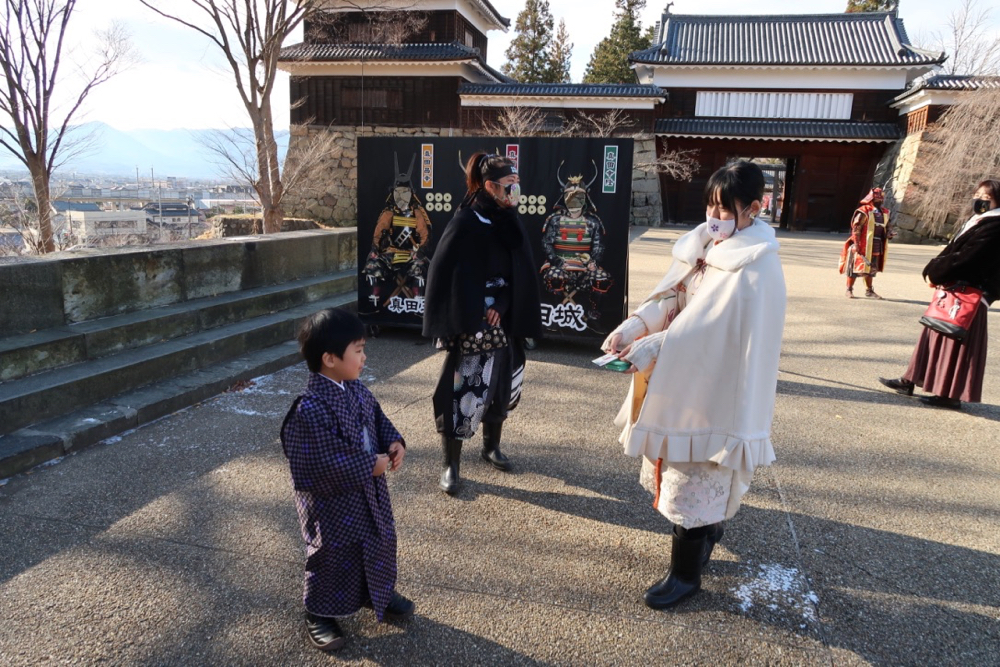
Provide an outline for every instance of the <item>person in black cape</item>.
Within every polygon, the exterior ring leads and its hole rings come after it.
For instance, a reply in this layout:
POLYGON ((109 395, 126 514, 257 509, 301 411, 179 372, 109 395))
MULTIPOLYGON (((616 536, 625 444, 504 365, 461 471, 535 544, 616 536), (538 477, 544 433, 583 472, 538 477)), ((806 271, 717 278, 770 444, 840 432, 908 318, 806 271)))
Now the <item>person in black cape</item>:
POLYGON ((518 176, 512 162, 503 156, 475 153, 465 165, 467 195, 445 229, 431 259, 426 287, 423 334, 436 340, 439 347, 448 351, 432 401, 437 431, 441 435, 445 466, 439 485, 449 495, 457 492, 459 485, 459 465, 463 441, 472 438, 481 423, 483 430, 482 458, 503 472, 512 468, 509 460, 500 450, 503 421, 519 401, 525 361, 523 339, 541 335, 541 318, 537 269, 525 230, 515 210, 520 198, 518 176))
POLYGON ((982 299, 968 332, 962 341, 955 340, 929 328, 924 327, 907 368, 900 378, 878 378, 882 384, 902 394, 911 395, 916 385, 931 394, 920 398, 922 404, 960 411, 963 402, 981 402, 987 352, 987 313, 989 305, 1000 296, 1000 179, 988 179, 980 182, 972 201, 973 216, 967 221, 944 249, 926 265, 922 276, 933 285, 945 287, 956 284, 970 285, 983 290, 982 299))

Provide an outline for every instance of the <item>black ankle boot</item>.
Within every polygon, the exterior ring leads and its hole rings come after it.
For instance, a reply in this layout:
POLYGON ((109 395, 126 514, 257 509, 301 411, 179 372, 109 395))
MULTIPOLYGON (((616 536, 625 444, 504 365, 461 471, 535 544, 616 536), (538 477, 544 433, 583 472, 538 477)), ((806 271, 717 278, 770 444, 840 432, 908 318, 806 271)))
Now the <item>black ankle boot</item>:
POLYGON ((448 437, 442 434, 442 443, 445 468, 440 478, 439 484, 442 490, 451 496, 456 493, 458 489, 460 480, 459 475, 462 440, 448 437))
POLYGON ((724 534, 724 530, 722 522, 711 525, 707 527, 709 529, 706 536, 705 554, 702 563, 703 567, 708 564, 715 546, 722 538, 724 534))
POLYGON ((334 618, 317 616, 306 611, 305 620, 308 638, 311 645, 324 652, 333 651, 343 647, 345 639, 342 631, 334 618))
POLYGON ((902 378, 895 379, 897 378, 890 379, 879 377, 878 379, 880 383, 887 387, 892 389, 898 393, 909 396, 912 396, 914 391, 914 384, 902 378))
POLYGON ((701 531, 698 537, 679 536, 676 528, 672 537, 671 566, 667 576, 649 588, 644 595, 645 604, 654 609, 666 609, 697 593, 700 589, 701 575, 707 540, 706 531, 701 531))
POLYGON ((499 449, 502 431, 502 422, 496 423, 483 422, 482 427, 483 443, 482 458, 498 469, 504 471, 508 471, 512 468, 509 459, 499 449))

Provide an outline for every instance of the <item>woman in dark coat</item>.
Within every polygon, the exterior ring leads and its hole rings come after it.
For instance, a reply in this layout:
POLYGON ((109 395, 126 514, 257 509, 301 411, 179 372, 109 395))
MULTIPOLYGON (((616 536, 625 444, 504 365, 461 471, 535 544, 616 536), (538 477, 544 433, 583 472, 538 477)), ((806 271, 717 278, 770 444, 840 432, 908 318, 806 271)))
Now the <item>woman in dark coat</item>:
POLYGON ((524 367, 523 337, 537 337, 542 329, 536 266, 524 228, 515 210, 520 197, 518 176, 510 159, 478 152, 465 164, 467 195, 444 231, 431 260, 426 288, 423 333, 449 352, 432 400, 437 430, 441 434, 445 466, 439 485, 449 495, 458 491, 460 455, 463 441, 473 437, 481 422, 483 429, 483 458, 499 470, 510 470, 510 461, 499 449, 503 421, 519 399, 524 367))
POLYGON ((987 305, 1000 296, 1000 180, 991 179, 980 182, 973 200, 973 215, 940 254, 929 262, 922 274, 932 285, 941 286, 962 282, 984 290, 983 299, 966 336, 960 342, 928 328, 923 330, 905 373, 898 379, 879 378, 881 383, 903 394, 912 395, 914 386, 919 386, 933 395, 919 398, 926 405, 958 410, 963 402, 980 402, 987 354, 987 305))

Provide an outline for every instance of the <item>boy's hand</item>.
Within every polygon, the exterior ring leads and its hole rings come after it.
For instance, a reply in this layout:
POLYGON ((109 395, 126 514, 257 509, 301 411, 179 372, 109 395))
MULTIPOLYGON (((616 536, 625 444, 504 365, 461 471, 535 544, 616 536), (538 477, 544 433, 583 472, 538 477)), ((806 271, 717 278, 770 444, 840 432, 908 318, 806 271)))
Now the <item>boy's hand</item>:
POLYGON ((384 474, 389 466, 390 462, 389 456, 382 454, 377 454, 375 464, 373 468, 372 475, 374 477, 378 477, 384 474))
POLYGON ((388 452, 388 456, 391 462, 389 470, 392 471, 398 470, 402 464, 406 454, 405 448, 400 441, 394 441, 389 447, 388 452))

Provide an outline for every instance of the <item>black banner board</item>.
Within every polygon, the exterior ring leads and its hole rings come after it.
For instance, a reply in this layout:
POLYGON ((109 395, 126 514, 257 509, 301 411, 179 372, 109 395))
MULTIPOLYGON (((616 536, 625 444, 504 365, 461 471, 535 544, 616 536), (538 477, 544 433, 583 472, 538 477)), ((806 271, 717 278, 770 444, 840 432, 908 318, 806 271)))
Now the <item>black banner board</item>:
POLYGON ((461 163, 477 151, 506 154, 516 162, 521 186, 521 201, 518 210, 532 244, 540 284, 543 326, 551 337, 602 337, 624 318, 627 305, 629 216, 631 203, 633 140, 596 138, 396 137, 371 137, 358 139, 358 312, 366 324, 420 328, 422 321, 423 295, 427 266, 433 247, 464 197, 466 191, 461 163))

